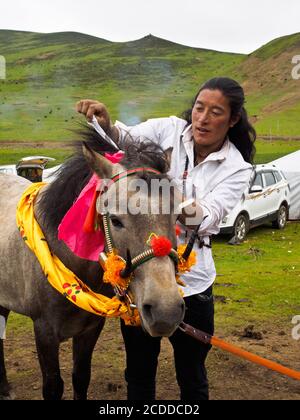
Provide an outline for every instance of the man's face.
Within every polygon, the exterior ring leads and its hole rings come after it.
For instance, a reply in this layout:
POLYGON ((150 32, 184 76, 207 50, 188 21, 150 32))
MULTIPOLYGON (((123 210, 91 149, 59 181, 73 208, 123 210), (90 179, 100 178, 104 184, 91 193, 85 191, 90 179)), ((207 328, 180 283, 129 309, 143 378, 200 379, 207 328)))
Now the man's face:
POLYGON ((201 91, 197 98, 192 111, 192 130, 195 143, 200 146, 209 147, 216 145, 217 146, 223 142, 229 129, 233 124, 231 117, 231 110, 228 99, 224 96, 222 92, 218 90, 210 90, 206 89, 201 91))

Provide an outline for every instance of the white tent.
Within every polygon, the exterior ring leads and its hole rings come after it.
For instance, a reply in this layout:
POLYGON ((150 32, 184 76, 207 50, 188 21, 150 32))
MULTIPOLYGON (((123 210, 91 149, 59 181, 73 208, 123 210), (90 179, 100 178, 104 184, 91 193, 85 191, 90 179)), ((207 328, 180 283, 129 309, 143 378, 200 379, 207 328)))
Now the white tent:
POLYGON ((294 152, 272 162, 270 162, 283 172, 289 183, 291 192, 291 203, 289 219, 292 220, 300 220, 300 150, 295 152, 294 152))

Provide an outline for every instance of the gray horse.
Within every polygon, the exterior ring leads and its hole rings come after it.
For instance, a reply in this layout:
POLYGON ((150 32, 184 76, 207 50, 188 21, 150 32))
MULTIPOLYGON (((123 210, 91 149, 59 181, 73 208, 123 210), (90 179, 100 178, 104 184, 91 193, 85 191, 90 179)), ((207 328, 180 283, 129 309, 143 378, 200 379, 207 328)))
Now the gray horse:
MULTIPOLYGON (((43 378, 43 399, 62 399, 64 384, 60 374, 59 359, 60 342, 73 338, 73 379, 74 399, 86 399, 90 380, 92 352, 105 323, 105 319, 80 309, 71 303, 49 284, 35 256, 23 241, 17 228, 15 216, 17 204, 23 192, 31 184, 26 179, 0 174, 0 315, 7 320, 10 311, 30 317, 33 321, 37 350, 43 378)), ((149 182, 154 178, 167 178, 166 172, 168 168, 166 156, 157 146, 149 142, 125 142, 121 147, 127 155, 121 164, 113 165, 100 154, 106 151, 111 151, 105 141, 94 132, 89 131, 84 135, 89 147, 79 147, 76 153, 62 167, 56 181, 44 187, 35 203, 35 216, 46 238, 52 252, 58 256, 60 260, 94 291, 110 297, 114 295, 111 286, 102 282, 103 271, 98 263, 82 259, 73 254, 64 243, 58 240, 58 227, 62 219, 94 173, 103 178, 109 178, 116 173, 135 167, 151 167, 161 172, 162 175, 143 173, 134 175, 149 182)), ((175 276, 175 264, 169 257, 154 258, 137 268, 130 286, 130 290, 140 313, 143 328, 152 336, 171 336, 184 317, 184 302, 178 291, 175 276)), ((151 232, 168 237, 176 248, 176 239, 174 230, 175 218, 174 213, 153 215, 147 214, 134 215, 128 214, 115 214, 110 216, 111 232, 115 244, 121 256, 137 255, 145 250, 147 238, 151 232)), ((3 341, 0 339, 0 399, 10 399, 10 391, 5 369, 4 360, 3 341)), ((115 198, 120 201, 125 199, 123 194, 128 185, 124 179, 118 183, 118 190, 110 189, 98 199, 97 208, 101 208, 104 200, 111 199, 110 195, 115 194, 115 198)), ((132 192, 125 198, 129 200, 132 192)))

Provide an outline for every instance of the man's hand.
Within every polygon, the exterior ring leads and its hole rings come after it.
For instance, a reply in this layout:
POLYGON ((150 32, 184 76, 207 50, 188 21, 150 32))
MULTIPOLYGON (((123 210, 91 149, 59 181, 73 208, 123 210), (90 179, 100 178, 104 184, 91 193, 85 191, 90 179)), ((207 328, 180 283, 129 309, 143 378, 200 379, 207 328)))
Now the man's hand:
POLYGON ((109 114, 107 109, 105 105, 97 101, 86 99, 88 100, 83 100, 79 101, 76 105, 76 111, 85 115, 87 120, 91 122, 94 115, 96 117, 99 124, 107 133, 111 133, 112 126, 109 114))

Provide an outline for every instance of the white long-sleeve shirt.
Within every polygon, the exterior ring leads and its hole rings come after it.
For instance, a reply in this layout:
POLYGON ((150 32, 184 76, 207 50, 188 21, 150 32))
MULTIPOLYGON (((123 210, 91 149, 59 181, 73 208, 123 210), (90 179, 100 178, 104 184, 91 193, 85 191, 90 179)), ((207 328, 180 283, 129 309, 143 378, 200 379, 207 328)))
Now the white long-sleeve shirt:
MULTIPOLYGON (((209 244, 209 235, 219 234, 219 225, 223 218, 235 207, 249 183, 252 167, 249 163, 245 162, 242 156, 232 142, 226 140, 221 150, 211 154, 202 162, 194 167, 194 143, 192 137, 192 125, 186 127, 186 121, 176 117, 152 119, 133 127, 127 127, 120 122, 116 123, 122 138, 129 132, 132 137, 146 138, 158 143, 164 150, 173 147, 169 176, 182 190, 183 178, 187 155, 189 160, 188 173, 186 181, 186 199, 196 197, 197 202, 202 208, 205 217, 198 234, 209 244)), ((200 249, 196 242, 194 249, 197 255, 197 261, 190 271, 181 277, 186 285, 184 291, 186 296, 202 293, 212 285, 216 277, 216 271, 211 249, 206 247, 200 249)), ((179 243, 185 243, 187 238, 185 232, 177 238, 179 243)))

